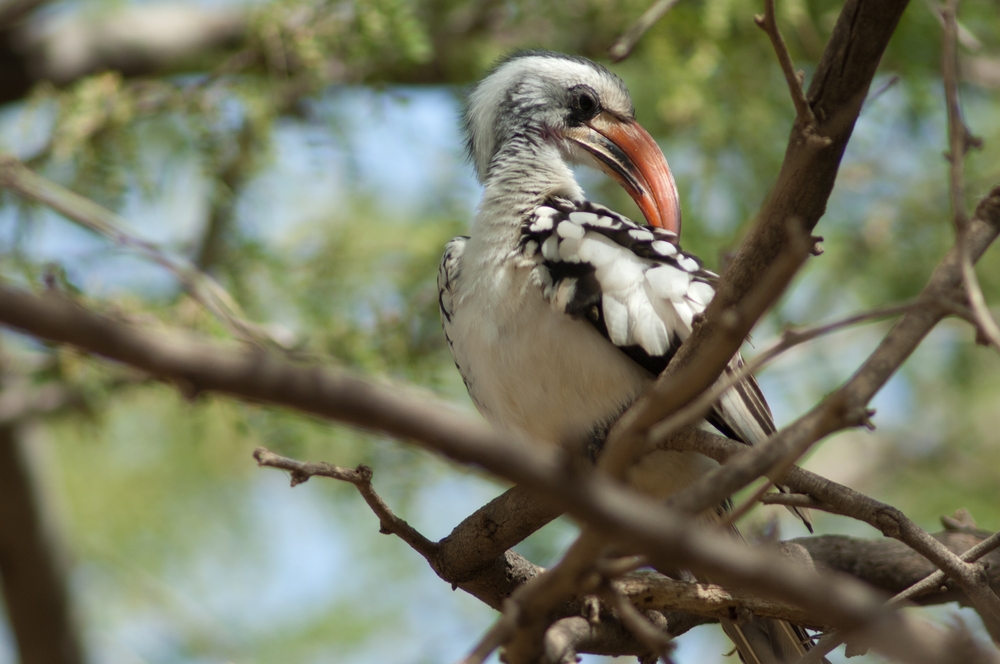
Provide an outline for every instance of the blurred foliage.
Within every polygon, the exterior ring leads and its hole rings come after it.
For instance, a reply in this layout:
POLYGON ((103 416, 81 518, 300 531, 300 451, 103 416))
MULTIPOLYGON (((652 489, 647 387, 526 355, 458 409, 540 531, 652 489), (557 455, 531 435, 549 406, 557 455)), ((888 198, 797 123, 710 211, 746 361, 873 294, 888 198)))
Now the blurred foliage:
MULTIPOLYGON (((274 181, 292 190, 297 174, 281 172, 279 135, 321 136, 296 159, 358 160, 350 114, 358 110, 338 92, 360 86, 382 91, 392 105, 397 85, 442 86, 456 95, 511 48, 538 46, 602 58, 609 44, 648 6, 645 0, 570 0, 566 2, 414 0, 247 2, 249 33, 234 50, 192 58, 192 66, 131 80, 111 70, 60 88, 43 84, 11 112, 44 135, 24 155, 33 168, 125 214, 165 208, 141 229, 164 239, 170 250, 196 256, 216 219, 225 248, 209 266, 252 318, 293 340, 296 357, 425 387, 470 407, 440 334, 434 279, 442 245, 464 229, 473 210, 454 193, 465 186, 443 167, 440 193, 405 206, 392 193, 391 173, 372 190, 348 182, 341 197, 304 213, 306 221, 267 220, 285 232, 265 234, 246 221, 274 181), (190 201, 202 220, 193 228, 171 228, 178 205, 190 201)), ((74 565, 74 587, 94 661, 238 661, 348 661, 371 661, 421 632, 413 609, 438 581, 415 555, 384 537, 351 487, 314 481, 290 494, 249 459, 256 444, 302 458, 374 465, 376 486, 395 509, 437 538, 498 488, 467 480, 468 506, 446 491, 455 469, 412 448, 291 413, 204 396, 189 403, 171 386, 137 379, 122 368, 4 334, 5 371, 37 382, 60 381, 82 392, 88 406, 46 418, 31 436, 47 458, 44 486, 56 506, 74 565), (275 548, 306 533, 314 537, 292 554, 275 548), (330 580, 335 565, 352 567, 353 584, 330 580), (417 625, 386 646, 386 625, 417 625), (297 556, 303 558, 301 576, 280 566, 297 556), (288 586, 284 603, 261 598, 288 586)), ((883 59, 875 87, 889 86, 867 103, 820 231, 827 249, 755 336, 765 339, 781 325, 807 323, 915 296, 950 242, 938 20, 928 3, 913 2, 883 59)), ((781 163, 794 110, 768 40, 750 19, 762 7, 750 0, 685 0, 647 34, 632 57, 614 68, 631 88, 640 121, 660 139, 675 171, 685 213, 685 246, 719 268, 764 199, 781 163)), ((941 514, 966 505, 984 528, 1000 528, 995 489, 1000 447, 991 444, 1000 421, 1000 362, 956 322, 937 332, 890 385, 888 425, 875 434, 872 456, 844 461, 858 470, 857 486, 898 506, 930 528, 941 514)), ((176 325, 224 338, 224 328, 173 284, 102 289, 97 268, 122 256, 48 214, 2 195, 0 215, 0 276, 36 287, 58 287, 94 306, 153 325, 176 325), (39 258, 39 247, 54 240, 88 247, 85 261, 39 258)), ((793 414, 816 402, 854 369, 882 328, 817 342, 763 375, 776 386, 771 400, 793 414)), ((968 85, 962 89, 970 125, 987 146, 968 158, 969 203, 1000 179, 1000 102, 997 91, 968 85)), ((779 18, 793 58, 809 78, 842 5, 827 0, 780 0, 779 18)), ((1000 58, 1000 29, 994 1, 965 0, 961 22, 981 45, 975 54, 1000 58)), ((520 550, 543 564, 551 563, 573 530, 561 521, 522 544, 520 550)), ((426 611, 450 623, 489 621, 491 612, 456 593, 426 611)), ((477 635, 455 629, 455 641, 429 646, 406 661, 441 661, 460 653, 477 635)), ((615 208, 638 214, 628 196, 602 178, 583 174, 589 190, 615 208)), ((1000 261, 995 247, 978 268, 989 302, 1000 302, 1000 261)), ((844 528, 843 521, 824 517, 823 528, 844 528)), ((102 3, 91 11, 114 11, 118 3, 102 3)))

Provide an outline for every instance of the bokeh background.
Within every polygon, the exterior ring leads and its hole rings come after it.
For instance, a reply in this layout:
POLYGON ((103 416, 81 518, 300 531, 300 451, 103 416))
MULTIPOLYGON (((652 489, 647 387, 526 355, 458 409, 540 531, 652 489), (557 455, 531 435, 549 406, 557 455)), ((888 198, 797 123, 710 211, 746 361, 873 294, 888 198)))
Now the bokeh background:
MULTIPOLYGON (((610 44, 647 6, 645 0, 473 0, 158 0, 0 1, 0 151, 15 155, 46 176, 120 213, 135 235, 200 264, 232 292, 248 315, 312 360, 421 387, 474 413, 442 338, 434 281, 443 244, 467 228, 480 192, 464 157, 458 121, 463 93, 497 57, 516 47, 542 47, 601 58, 610 44)), ((461 657, 496 617, 492 610, 442 582, 402 542, 378 534, 378 523, 352 487, 315 479, 292 490, 282 472, 257 468, 250 454, 258 444, 297 458, 374 467, 376 488, 396 511, 429 537, 438 538, 506 486, 408 446, 292 413, 208 396, 188 401, 176 390, 116 366, 2 330, 0 336, 3 395, 55 386, 73 397, 54 411, 2 422, 25 457, 67 578, 73 613, 89 663, 447 662, 461 657)), ((933 1, 915 0, 907 10, 880 68, 820 227, 827 253, 810 263, 746 348, 750 356, 789 324, 809 324, 915 296, 951 242, 939 22, 933 1)), ((767 38, 751 21, 763 8, 751 0, 682 0, 616 70, 632 90, 639 120, 657 137, 675 173, 684 211, 684 245, 719 270, 769 190, 781 161, 794 112, 767 38)), ((967 324, 943 323, 875 400, 877 430, 843 432, 819 447, 806 466, 899 507, 932 531, 939 517, 966 506, 984 529, 1000 529, 1000 357, 979 345, 967 324)), ((60 288, 88 305, 154 325, 183 326, 220 339, 229 338, 223 326, 184 294, 172 274, 47 210, 0 192, 0 279, 36 290, 60 288)), ((1000 180, 1000 6, 993 0, 967 0, 961 5, 963 106, 971 129, 986 145, 968 158, 969 204, 1000 180)), ((878 322, 796 348, 759 376, 780 425, 795 419, 851 374, 888 328, 878 322)), ((778 0, 779 19, 797 66, 811 73, 841 7, 826 0, 778 0)), ((677 663, 732 661, 716 626, 704 626, 679 639, 677 663)), ((576 528, 562 519, 526 541, 518 550, 542 565, 555 562, 576 528)), ((638 218, 630 199, 597 173, 579 173, 592 197, 638 218)), ((978 268, 988 302, 1000 302, 1000 253, 993 247, 978 268)), ((742 526, 750 532, 778 519, 786 537, 805 534, 776 510, 757 508, 742 526)), ((818 532, 878 536, 870 527, 837 517, 817 515, 818 532)), ((0 613, 0 664, 18 662, 15 638, 0 613)), ((978 631, 975 615, 952 606, 929 610, 941 620, 961 619, 978 631)))

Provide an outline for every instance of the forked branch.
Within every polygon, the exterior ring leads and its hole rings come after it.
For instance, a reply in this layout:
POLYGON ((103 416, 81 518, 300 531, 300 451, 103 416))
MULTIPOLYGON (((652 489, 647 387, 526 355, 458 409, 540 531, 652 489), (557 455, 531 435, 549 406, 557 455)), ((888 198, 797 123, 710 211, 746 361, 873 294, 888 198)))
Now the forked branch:
POLYGON ((965 204, 964 162, 969 149, 981 147, 982 141, 971 134, 962 117, 959 88, 958 30, 957 15, 959 0, 947 0, 941 11, 943 26, 942 67, 948 122, 949 151, 947 155, 950 165, 949 189, 956 240, 960 258, 966 295, 973 312, 980 340, 1000 351, 1000 329, 989 310, 966 246, 966 240, 969 222, 965 204))
MULTIPOLYGON (((765 10, 764 15, 754 15, 754 22, 766 32, 771 42, 782 70, 785 76, 796 112, 797 122, 804 132, 814 133, 816 125, 816 118, 805 94, 804 85, 805 78, 804 72, 795 70, 789 51, 777 24, 774 0, 764 0, 765 10)), ((829 145, 830 140, 826 139, 825 145, 829 145)))
POLYGON ((380 521, 380 532, 384 534, 394 534, 427 559, 432 559, 438 549, 438 544, 429 540, 402 519, 395 515, 386 503, 375 491, 371 484, 372 474, 371 468, 363 464, 354 469, 345 468, 322 462, 304 462, 278 455, 261 446, 254 451, 254 457, 260 466, 278 468, 291 472, 291 487, 307 482, 310 477, 317 476, 326 477, 353 484, 380 521))

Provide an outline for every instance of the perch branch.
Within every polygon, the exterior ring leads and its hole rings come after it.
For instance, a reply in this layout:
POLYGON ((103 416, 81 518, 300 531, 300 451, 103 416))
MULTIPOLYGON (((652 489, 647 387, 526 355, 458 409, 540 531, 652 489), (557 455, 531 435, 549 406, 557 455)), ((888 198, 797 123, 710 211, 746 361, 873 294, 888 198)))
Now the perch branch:
POLYGON ((853 630, 867 624, 881 653, 925 663, 947 661, 949 638, 906 615, 881 613, 882 597, 849 577, 832 578, 790 565, 761 550, 746 548, 704 524, 668 509, 591 471, 561 461, 559 450, 502 436, 478 423, 457 415, 451 408, 415 395, 398 386, 383 386, 328 369, 302 367, 264 352, 241 352, 193 340, 178 331, 167 335, 137 328, 88 311, 57 294, 34 295, 0 284, 0 321, 41 338, 73 344, 118 361, 126 362, 155 375, 183 382, 191 395, 208 390, 295 409, 419 443, 459 462, 475 464, 507 479, 526 485, 604 535, 648 556, 652 564, 671 568, 681 566, 743 588, 763 592, 804 607, 825 624, 853 630))
MULTIPOLYGON (((799 468, 791 467, 781 480, 793 490, 813 496, 842 514, 872 525, 885 535, 901 541, 922 555, 956 581, 982 616, 992 636, 995 626, 993 619, 993 601, 990 597, 996 598, 980 565, 965 562, 897 509, 844 486, 799 468)), ((676 440, 676 444, 687 443, 685 449, 702 453, 729 467, 755 452, 739 443, 704 431, 707 435, 676 440)))

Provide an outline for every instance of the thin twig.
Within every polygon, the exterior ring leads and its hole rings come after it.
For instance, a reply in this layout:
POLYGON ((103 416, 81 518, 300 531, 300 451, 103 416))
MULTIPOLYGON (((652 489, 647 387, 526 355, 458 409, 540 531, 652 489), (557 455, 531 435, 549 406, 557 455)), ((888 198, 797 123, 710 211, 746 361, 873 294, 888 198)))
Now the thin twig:
POLYGON ((942 46, 942 67, 948 122, 949 151, 947 157, 950 163, 949 189, 957 247, 958 247, 967 299, 974 313, 980 338, 1000 352, 1000 329, 990 313, 966 247, 966 235, 969 221, 965 205, 964 159, 970 148, 981 146, 981 141, 971 134, 963 119, 961 111, 959 86, 958 35, 957 12, 959 0, 947 0, 940 13, 944 28, 942 46))
POLYGON ((754 15, 754 22, 766 32, 771 41, 781 68, 785 76, 796 112, 797 121, 803 129, 813 129, 816 125, 816 118, 805 94, 804 87, 804 73, 796 72, 789 52, 777 24, 775 13, 774 0, 764 0, 765 8, 765 15, 754 15))
MULTIPOLYGON (((901 604, 908 600, 915 598, 931 590, 939 588, 946 580, 946 574, 940 570, 931 574, 924 579, 898 594, 889 601, 889 605, 901 604)), ((985 539, 959 556, 964 562, 971 563, 985 556, 1000 546, 1000 531, 985 539)))
POLYGON ((642 36, 671 9, 681 0, 658 0, 650 6, 626 32, 616 40, 609 50, 609 56, 613 62, 620 62, 629 56, 642 36))
MULTIPOLYGON (((973 266, 967 238, 970 224, 965 205, 964 159, 970 147, 979 145, 979 140, 972 137, 961 116, 958 82, 959 74, 957 12, 960 0, 947 0, 942 10, 944 25, 942 49, 942 67, 948 117, 948 130, 950 150, 950 195, 956 238, 956 246, 967 297, 977 320, 980 337, 1000 351, 1000 330, 988 309, 973 266)), ((1000 644, 1000 599, 977 573, 977 566, 948 560, 949 567, 939 566, 957 581, 982 619, 994 642, 1000 644)))
POLYGON ((798 345, 857 324, 900 315, 926 306, 941 306, 938 299, 918 299, 903 304, 886 306, 855 314, 827 323, 798 330, 786 329, 780 339, 740 367, 737 371, 727 374, 697 398, 651 429, 648 437, 650 449, 655 447, 681 429, 697 422, 706 414, 725 392, 757 372, 785 352, 798 345))
POLYGON ((426 558, 432 558, 437 552, 438 544, 426 538, 404 520, 395 515, 385 502, 374 490, 371 483, 372 473, 371 468, 363 464, 354 469, 345 468, 322 462, 314 463, 301 461, 278 455, 261 446, 252 453, 260 466, 277 468, 289 471, 291 475, 291 486, 296 486, 307 481, 312 476, 322 476, 353 484, 380 521, 380 532, 384 534, 394 534, 426 558))
POLYGON ((891 88, 900 82, 901 77, 897 75, 893 75, 884 83, 866 97, 863 103, 863 109, 867 108, 875 101, 891 88))
POLYGON ((49 207, 80 226, 105 237, 120 246, 133 250, 166 269, 175 277, 188 294, 223 322, 240 338, 261 347, 285 347, 259 326, 247 320, 236 302, 220 284, 185 259, 169 255, 158 247, 126 231, 127 223, 116 214, 85 198, 37 174, 10 155, 0 155, 0 186, 16 192, 25 198, 49 207))

